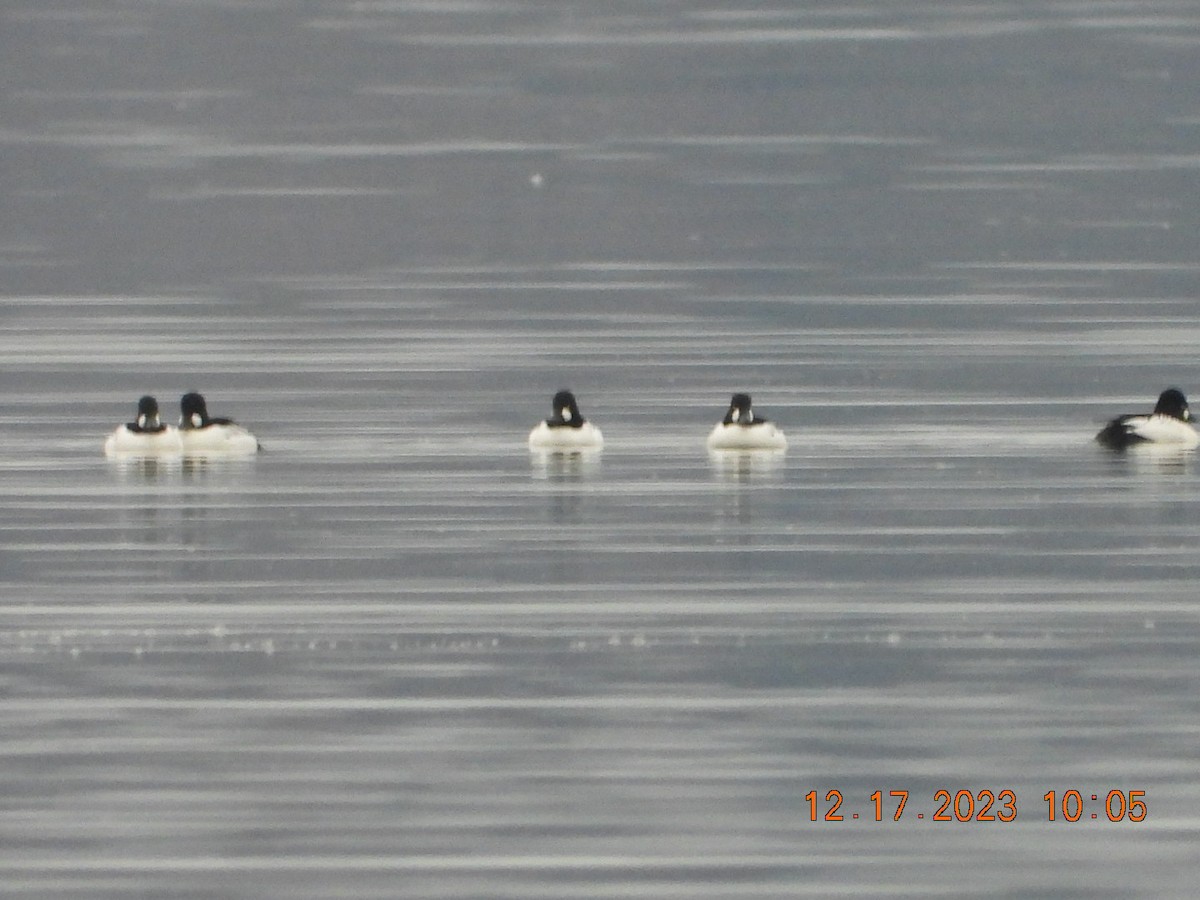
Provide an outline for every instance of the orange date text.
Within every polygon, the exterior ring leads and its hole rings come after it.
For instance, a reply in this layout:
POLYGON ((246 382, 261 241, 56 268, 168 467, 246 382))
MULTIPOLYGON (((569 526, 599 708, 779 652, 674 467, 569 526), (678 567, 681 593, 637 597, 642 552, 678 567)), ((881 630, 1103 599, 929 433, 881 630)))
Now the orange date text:
MULTIPOLYGON (((812 790, 804 795, 810 821, 822 822, 927 820, 933 822, 1014 822, 1018 816, 1018 800, 1014 789, 939 789, 928 795, 916 795, 908 790, 876 790, 864 798, 853 796, 849 801, 841 790, 831 789, 824 792, 812 790)), ((1145 791, 1113 789, 1102 792, 1083 791, 1073 788, 1062 791, 1049 790, 1041 797, 1044 805, 1038 808, 1048 822, 1104 821, 1139 823, 1149 815, 1145 791)))

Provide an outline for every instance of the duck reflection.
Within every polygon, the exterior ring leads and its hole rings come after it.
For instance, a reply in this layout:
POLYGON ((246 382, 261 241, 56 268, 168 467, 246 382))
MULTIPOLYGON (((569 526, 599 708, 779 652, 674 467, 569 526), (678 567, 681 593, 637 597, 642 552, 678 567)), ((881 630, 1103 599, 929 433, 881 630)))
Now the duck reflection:
MULTIPOLYGON (((756 490, 746 489, 753 482, 768 483, 780 480, 783 468, 784 450, 709 450, 710 465, 719 480, 730 488, 720 491, 717 520, 744 526, 754 521, 754 501, 756 490)), ((742 532, 739 543, 750 539, 742 532)))
POLYGON ((530 455, 533 476, 541 480, 561 482, 580 481, 599 470, 600 450, 576 450, 533 450, 530 455))
POLYGON ((1145 443, 1125 448, 1107 451, 1113 467, 1129 474, 1150 474, 1179 475, 1187 473, 1192 469, 1196 455, 1196 449, 1174 445, 1145 443))
POLYGON ((721 480, 734 483, 743 483, 755 478, 776 478, 782 471, 785 455, 784 450, 709 450, 710 465, 721 480))
POLYGON ((550 520, 560 524, 572 524, 584 521, 584 493, 580 487, 599 470, 600 451, 593 449, 577 450, 535 450, 531 452, 532 475, 535 479, 548 482, 551 488, 548 492, 550 520))
POLYGON ((166 479, 179 473, 182 467, 181 457, 131 456, 109 458, 108 463, 115 473, 119 481, 123 483, 152 482, 166 479))
POLYGON ((150 552, 138 552, 138 565, 148 562, 161 573, 162 561, 172 553, 178 542, 179 509, 176 501, 181 461, 178 456, 124 456, 109 458, 108 463, 120 488, 112 511, 111 536, 121 547, 150 552))

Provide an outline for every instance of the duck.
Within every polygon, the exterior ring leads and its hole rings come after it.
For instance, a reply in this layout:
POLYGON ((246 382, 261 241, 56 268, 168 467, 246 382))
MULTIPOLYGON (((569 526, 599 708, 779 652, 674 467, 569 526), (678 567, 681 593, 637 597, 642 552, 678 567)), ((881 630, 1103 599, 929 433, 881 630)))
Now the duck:
POLYGON ((1200 445, 1200 435, 1193 426, 1185 395, 1177 388, 1172 387, 1162 392, 1152 413, 1122 415, 1110 421, 1095 437, 1098 442, 1112 449, 1123 449, 1148 443, 1186 448, 1193 448, 1200 445))
POLYGON ((753 413, 751 395, 744 393, 734 393, 724 419, 714 427, 707 440, 709 450, 783 450, 788 446, 784 433, 768 420, 753 413))
POLYGON ((595 450, 603 447, 603 438, 601 430, 585 419, 580 410, 574 394, 568 390, 559 390, 552 399, 553 416, 541 422, 532 429, 528 438, 529 448, 537 450, 595 450))
POLYGON ((213 418, 208 413, 205 399, 200 393, 190 392, 183 395, 180 402, 181 412, 179 431, 184 452, 189 454, 218 453, 235 455, 256 453, 262 448, 256 437, 245 428, 226 418, 213 418))
POLYGON ((119 426, 105 439, 104 450, 107 456, 168 456, 182 454, 183 448, 179 430, 173 426, 161 423, 158 403, 155 397, 148 395, 139 398, 136 420, 119 426))

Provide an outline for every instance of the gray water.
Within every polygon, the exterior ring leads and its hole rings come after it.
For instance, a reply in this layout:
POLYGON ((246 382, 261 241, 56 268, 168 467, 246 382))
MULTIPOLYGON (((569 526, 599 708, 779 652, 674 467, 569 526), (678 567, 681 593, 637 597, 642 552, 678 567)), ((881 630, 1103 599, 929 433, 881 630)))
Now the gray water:
POLYGON ((1200 163, 1200 9, 1190 2, 759 3, 13 0, 0 6, 0 198, 0 879, 7 897, 178 897, 1191 897, 1200 824, 1196 454, 1108 454, 1090 441, 1107 416, 1147 409, 1169 384, 1200 395, 1196 178, 1200 163), (255 431, 267 449, 254 460, 107 462, 102 438, 152 392, 171 416, 191 389, 255 431), (708 456, 703 439, 738 389, 790 436, 785 457, 708 456), (531 457, 524 438, 566 385, 608 441, 599 457, 531 457), (1015 821, 932 821, 938 791, 1014 792, 1015 821), (1109 791, 1144 792, 1146 820, 1110 823, 1102 805, 1109 791), (1086 802, 1079 822, 1051 821, 1043 794, 1077 789, 1086 802), (911 792, 901 821, 874 821, 875 790, 911 792), (827 791, 841 791, 843 822, 825 821, 827 791))

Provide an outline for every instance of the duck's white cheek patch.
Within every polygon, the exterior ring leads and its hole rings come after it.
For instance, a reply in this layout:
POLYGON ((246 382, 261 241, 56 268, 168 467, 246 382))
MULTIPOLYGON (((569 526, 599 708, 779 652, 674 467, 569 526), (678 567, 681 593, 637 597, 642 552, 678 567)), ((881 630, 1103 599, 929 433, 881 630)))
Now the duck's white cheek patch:
POLYGON ((197 428, 201 427, 202 423, 202 418, 197 414, 192 414, 190 420, 192 427, 197 428))
POLYGON ((572 421, 572 414, 569 408, 564 408, 561 413, 561 417, 564 421, 568 422, 572 421))
POLYGON ((138 427, 144 429, 146 425, 146 415, 142 414, 138 416, 137 423, 138 427))

